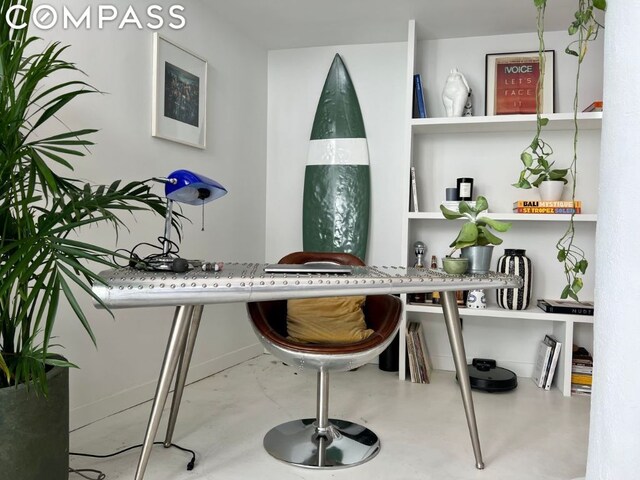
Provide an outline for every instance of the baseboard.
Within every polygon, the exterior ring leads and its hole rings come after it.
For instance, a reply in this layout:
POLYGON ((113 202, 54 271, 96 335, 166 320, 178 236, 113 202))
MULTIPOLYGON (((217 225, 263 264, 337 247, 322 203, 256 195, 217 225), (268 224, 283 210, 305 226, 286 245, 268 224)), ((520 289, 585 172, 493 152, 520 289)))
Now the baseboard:
MULTIPOLYGON (((70 427, 71 431, 79 428, 152 399, 155 393, 157 379, 148 382, 117 393, 92 403, 75 408, 70 411, 70 427)), ((197 381, 262 354, 264 350, 261 344, 257 343, 199 364, 192 364, 187 378, 187 384, 197 381)))
MULTIPOLYGON (((533 372, 534 364, 532 363, 524 363, 504 361, 498 361, 497 366, 513 371, 518 377, 531 377, 533 372)), ((455 367, 452 356, 443 356, 431 355, 430 358, 433 364, 433 368, 437 370, 455 371, 455 367)))

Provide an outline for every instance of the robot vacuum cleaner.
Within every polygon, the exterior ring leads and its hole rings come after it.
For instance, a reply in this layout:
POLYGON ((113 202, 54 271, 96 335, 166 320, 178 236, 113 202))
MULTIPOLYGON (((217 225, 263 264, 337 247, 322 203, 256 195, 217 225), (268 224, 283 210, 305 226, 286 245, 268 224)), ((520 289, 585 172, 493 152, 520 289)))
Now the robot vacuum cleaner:
POLYGON ((512 390, 517 387, 517 377, 515 373, 507 369, 501 367, 497 367, 495 360, 491 359, 474 358, 468 368, 471 388, 491 393, 498 392, 503 392, 512 390))

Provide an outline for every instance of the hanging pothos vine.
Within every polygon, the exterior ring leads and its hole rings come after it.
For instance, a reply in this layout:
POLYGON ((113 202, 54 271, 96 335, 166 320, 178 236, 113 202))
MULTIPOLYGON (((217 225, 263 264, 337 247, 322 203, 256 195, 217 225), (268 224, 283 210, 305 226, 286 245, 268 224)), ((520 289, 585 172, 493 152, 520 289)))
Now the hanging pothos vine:
MULTIPOLYGON (((537 11, 537 31, 539 43, 539 78, 536 94, 536 133, 533 140, 521 154, 521 160, 524 166, 520 174, 518 182, 513 185, 519 188, 537 187, 544 180, 558 180, 567 183, 566 177, 568 173, 572 180, 572 202, 576 200, 575 196, 577 180, 578 111, 578 97, 581 66, 587 51, 587 43, 596 39, 600 29, 605 27, 594 17, 594 10, 606 11, 606 0, 577 0, 578 6, 568 32, 570 36, 578 35, 576 39, 571 41, 564 52, 577 58, 577 66, 573 107, 574 136, 573 141, 573 156, 569 169, 553 169, 554 162, 550 162, 548 158, 553 152, 552 147, 540 138, 542 128, 548 124, 548 118, 542 117, 541 112, 544 73, 545 69, 544 17, 547 0, 533 0, 537 11)), ((563 266, 566 282, 560 297, 564 299, 570 297, 578 302, 578 295, 583 286, 583 277, 588 267, 588 261, 583 250, 575 242, 575 212, 571 214, 567 229, 564 234, 556 243, 557 259, 563 266)))

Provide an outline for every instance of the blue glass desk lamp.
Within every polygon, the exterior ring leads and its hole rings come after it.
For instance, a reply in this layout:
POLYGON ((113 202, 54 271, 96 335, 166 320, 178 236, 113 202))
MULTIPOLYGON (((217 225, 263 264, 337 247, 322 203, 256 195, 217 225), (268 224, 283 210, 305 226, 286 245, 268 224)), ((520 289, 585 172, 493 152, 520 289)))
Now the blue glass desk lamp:
POLYGON ((203 205, 219 198, 227 194, 226 188, 216 181, 202 175, 186 170, 176 170, 167 177, 157 179, 165 184, 165 195, 167 198, 167 208, 165 220, 162 257, 157 258, 154 262, 154 268, 161 270, 172 270, 174 258, 169 256, 171 241, 171 222, 173 206, 174 201, 190 205, 203 205))

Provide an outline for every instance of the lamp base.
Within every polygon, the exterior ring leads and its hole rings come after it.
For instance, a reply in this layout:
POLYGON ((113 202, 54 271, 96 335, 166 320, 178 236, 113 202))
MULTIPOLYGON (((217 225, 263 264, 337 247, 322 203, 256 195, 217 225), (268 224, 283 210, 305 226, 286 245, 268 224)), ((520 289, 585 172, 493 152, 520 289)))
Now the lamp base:
POLYGON ((198 269, 204 271, 213 271, 217 272, 223 270, 224 262, 213 262, 197 260, 189 260, 177 257, 156 257, 151 259, 146 259, 135 264, 136 265, 131 264, 129 265, 141 270, 164 271, 179 273, 183 273, 193 269, 198 269))
POLYGON ((175 261, 182 259, 177 259, 173 257, 158 257, 151 260, 146 261, 147 268, 152 270, 165 271, 175 271, 175 261))

